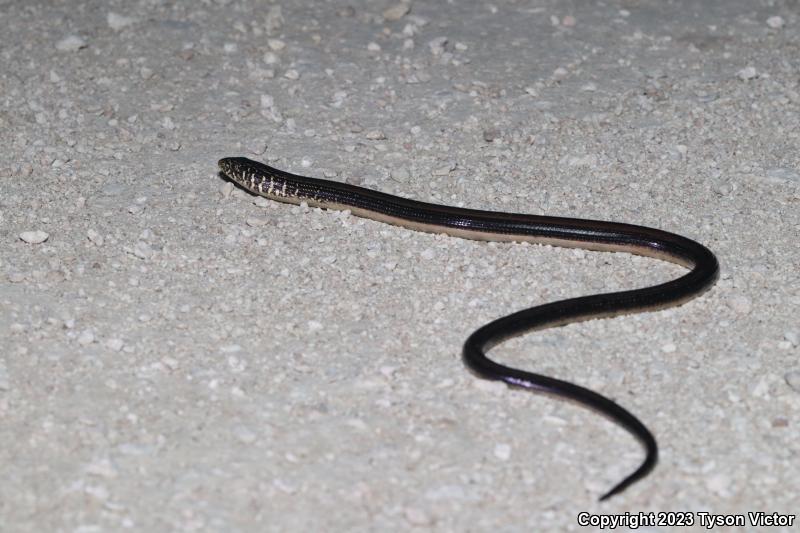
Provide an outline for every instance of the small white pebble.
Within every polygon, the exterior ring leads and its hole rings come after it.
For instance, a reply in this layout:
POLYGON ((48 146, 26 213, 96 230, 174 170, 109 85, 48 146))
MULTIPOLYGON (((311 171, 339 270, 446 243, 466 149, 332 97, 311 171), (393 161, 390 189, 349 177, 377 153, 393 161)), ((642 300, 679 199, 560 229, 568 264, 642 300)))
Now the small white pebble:
POLYGON ((147 80, 151 79, 154 75, 154 71, 152 69, 142 66, 139 71, 139 74, 142 79, 147 80))
POLYGON ((258 196, 253 200, 253 204, 257 206, 258 207, 266 207, 270 206, 271 202, 266 198, 261 196, 258 196))
POLYGON ((320 322, 315 320, 312 320, 308 321, 308 328, 310 332, 315 332, 320 330, 323 329, 323 324, 320 322))
POLYGON ((151 247, 148 243, 143 241, 138 241, 134 247, 133 251, 133 255, 141 259, 149 259, 154 253, 151 247))
POLYGON ((242 349, 241 345, 237 344, 233 344, 229 345, 225 345, 220 347, 219 350, 221 353, 237 353, 242 351, 242 349))
POLYGON ((290 80, 297 80, 301 77, 298 71, 293 69, 289 69, 284 73, 284 77, 290 80))
POLYGON ((266 52, 263 57, 263 60, 266 64, 271 65, 275 64, 279 62, 279 58, 276 53, 269 51, 271 52, 266 52))
POLYGON ((367 50, 371 52, 379 52, 381 51, 381 47, 378 43, 372 42, 370 42, 367 46, 367 50))
POLYGON ((85 40, 75 35, 71 35, 64 38, 57 43, 56 42, 55 48, 60 51, 73 52, 88 46, 85 40))
POLYGON ((19 234, 19 238, 23 241, 30 244, 39 244, 45 242, 49 238, 49 234, 43 231, 39 230, 33 231, 26 231, 19 234))
POLYGON ((780 16, 772 16, 767 19, 766 22, 769 27, 774 29, 778 29, 782 28, 785 24, 784 19, 780 16))
POLYGON ((107 458, 103 458, 93 462, 86 467, 86 473, 90 475, 109 479, 117 477, 118 473, 118 470, 114 464, 107 458))
POLYGON ((562 80, 564 79, 568 76, 569 72, 563 67, 557 67, 554 71, 551 77, 555 80, 562 80))
POLYGON ((274 109, 274 96, 267 94, 262 94, 260 97, 260 104, 262 108, 267 109, 274 109))
POLYGON ((279 39, 272 38, 267 41, 269 48, 274 51, 278 51, 283 50, 286 46, 285 42, 279 39))
POLYGON ((111 338, 106 341, 106 347, 114 351, 119 351, 123 349, 124 343, 121 339, 117 338, 111 338))
POLYGON ((234 429, 234 434, 239 441, 245 444, 251 444, 257 440, 257 435, 253 431, 248 428, 243 426, 240 426, 234 429))
POLYGON ((443 54, 445 50, 445 47, 448 41, 448 37, 439 37, 429 41, 428 45, 430 50, 433 55, 438 56, 443 54))
POLYGON ((234 189, 234 184, 231 182, 226 182, 220 186, 218 190, 219 190, 219 192, 223 198, 228 198, 231 194, 234 189))
POLYGON ((246 224, 251 227, 259 227, 267 225, 270 222, 266 219, 260 218, 249 218, 247 219, 246 220, 246 224))
POLYGON ((749 66, 742 69, 737 72, 737 76, 742 80, 749 80, 757 77, 758 73, 755 67, 749 66))
POLYGON ((511 455, 511 445, 503 443, 500 443, 495 446, 494 450, 494 454, 496 458, 500 459, 501 461, 505 461, 509 459, 511 455))
POLYGON ((391 178, 397 181, 402 182, 406 182, 410 178, 410 174, 408 170, 404 167, 397 167, 390 170, 390 174, 391 178))
POLYGON ((400 19, 410 12, 410 5, 405 2, 400 2, 393 5, 383 11, 383 17, 388 21, 396 21, 400 19))
POLYGON ((112 30, 119 31, 128 26, 132 25, 135 21, 135 19, 112 12, 109 12, 107 16, 107 22, 109 26, 112 30))
POLYGON ((92 343, 93 343, 95 339, 94 335, 92 331, 87 329, 80 333, 76 341, 82 346, 87 346, 92 343))
POLYGON ((667 343, 662 346, 661 349, 664 353, 672 353, 676 351, 676 345, 673 343, 667 343))
POLYGON ((88 240, 97 246, 102 246, 104 243, 104 239, 102 235, 92 228, 87 231, 87 236, 88 240))
POLYGON ((797 331, 786 331, 784 334, 784 338, 791 343, 792 346, 796 347, 800 345, 800 333, 797 331))
POLYGON ((784 378, 788 386, 796 392, 800 393, 800 370, 791 370, 784 375, 784 378))
POLYGON ((732 297, 727 303, 728 307, 738 314, 744 315, 749 313, 752 308, 752 304, 750 299, 746 296, 742 295, 732 297))

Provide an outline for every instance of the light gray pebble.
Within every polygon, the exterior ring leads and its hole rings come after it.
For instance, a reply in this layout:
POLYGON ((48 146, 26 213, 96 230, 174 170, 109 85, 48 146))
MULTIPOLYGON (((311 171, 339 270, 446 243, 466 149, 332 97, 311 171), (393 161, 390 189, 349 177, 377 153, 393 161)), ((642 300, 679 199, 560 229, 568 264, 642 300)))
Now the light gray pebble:
POLYGON ((223 198, 228 198, 234 190, 234 185, 231 181, 227 181, 219 186, 218 190, 220 194, 223 198))
POLYGON ((756 68, 752 66, 747 66, 737 72, 737 77, 742 80, 748 80, 756 78, 758 75, 756 68))
POLYGON ((279 39, 273 38, 267 39, 267 43, 271 50, 275 51, 279 51, 283 50, 286 46, 285 42, 279 39))
POLYGON ((247 146, 248 151, 255 155, 263 155, 266 151, 269 145, 265 141, 261 140, 255 140, 248 143, 247 146))
POLYGON ((153 256, 153 251, 149 244, 143 241, 138 241, 133 250, 133 255, 141 259, 148 259, 153 256))
POLYGON ((92 228, 87 231, 87 236, 88 240, 98 247, 104 245, 104 239, 102 235, 92 228))
POLYGON ((752 307, 752 302, 747 296, 741 295, 731 297, 727 302, 728 307, 738 314, 743 315, 747 314, 751 311, 752 307))
POLYGON ((435 176, 445 176, 449 174, 453 170, 457 167, 455 162, 449 162, 433 170, 432 173, 435 176))
POLYGON ((77 338, 77 342, 82 346, 87 346, 93 343, 95 339, 94 333, 88 329, 81 332, 77 338))
POLYGON ((445 47, 448 41, 448 37, 438 37, 428 42, 428 46, 430 50, 433 55, 438 56, 445 52, 445 47))
POLYGON ((797 392, 800 392, 800 370, 791 370, 784 375, 784 378, 787 384, 792 389, 797 392))
POLYGON ((252 203, 258 207, 266 207, 270 206, 273 202, 262 196, 256 196, 252 203))
POLYGON ((511 445, 504 443, 499 443, 495 445, 494 452, 494 456, 498 459, 502 461, 506 461, 510 458, 511 454, 511 445))
POLYGON ((775 29, 779 29, 783 27, 785 23, 784 19, 780 16, 771 16, 766 20, 766 24, 771 28, 775 29))
POLYGON ((121 339, 115 338, 110 338, 105 343, 108 348, 114 351, 119 351, 123 349, 124 343, 121 339))
POLYGON ((62 39, 56 43, 55 48, 60 51, 70 52, 74 52, 80 49, 87 47, 88 45, 85 40, 78 36, 74 35, 70 35, 62 39))
POLYGON ((784 333, 784 338, 792 344, 792 346, 796 347, 800 345, 800 333, 797 331, 788 331, 784 333))
POLYGON ((385 20, 390 21, 395 21, 399 20, 407 14, 408 14, 411 8, 409 4, 405 2, 400 2, 393 5, 383 11, 383 16, 385 20))
POLYGON ((26 231, 19 234, 19 239, 27 243, 32 244, 39 244, 44 242, 49 239, 49 234, 41 230, 36 230, 34 231, 26 231))
POLYGON ((795 169, 784 167, 774 167, 766 170, 766 175, 767 181, 778 183, 800 183, 800 174, 795 169))
POLYGON ((119 31, 123 29, 128 26, 132 25, 135 21, 135 19, 112 12, 109 12, 107 16, 107 22, 110 28, 115 31, 119 31))
POLYGON ((406 182, 410 179, 410 174, 408 170, 404 167, 397 167, 390 170, 390 176, 395 180, 401 182, 406 182))
POLYGON ((256 441, 257 435, 250 429, 244 426, 240 426, 234 429, 234 434, 237 439, 241 442, 245 444, 251 444, 256 441))
POLYGON ((266 219, 260 218, 249 218, 247 219, 246 220, 246 224, 251 227, 261 227, 266 225, 270 222, 266 219))

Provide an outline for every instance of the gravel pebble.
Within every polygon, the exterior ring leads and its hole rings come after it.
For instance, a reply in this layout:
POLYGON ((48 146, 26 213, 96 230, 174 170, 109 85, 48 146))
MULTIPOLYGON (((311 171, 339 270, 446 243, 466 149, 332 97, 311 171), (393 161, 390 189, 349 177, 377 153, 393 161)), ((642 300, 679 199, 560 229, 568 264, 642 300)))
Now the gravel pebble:
POLYGON ((121 339, 115 338, 111 338, 106 341, 106 346, 110 349, 114 351, 119 351, 123 349, 124 343, 121 339))
POLYGON ((748 80, 756 78, 758 75, 756 68, 752 66, 749 66, 742 69, 737 72, 737 76, 742 80, 748 80))
POLYGON ((87 346, 94 342, 95 338, 94 333, 88 329, 81 332, 77 338, 77 342, 82 346, 87 346))
POLYGON ((784 334, 784 338, 791 343, 791 345, 795 347, 800 346, 800 332, 796 331, 786 331, 784 334))
POLYGON ((233 191, 235 187, 233 183, 229 181, 227 181, 220 185, 218 189, 220 195, 224 198, 228 198, 233 191))
POLYGON ((109 12, 107 16, 107 22, 110 28, 115 31, 119 31, 131 25, 135 22, 134 18, 121 15, 113 12, 109 12))
POLYGON ((770 16, 766 21, 767 25, 771 28, 775 29, 779 29, 783 27, 785 23, 784 19, 780 16, 770 16))
POLYGON ((789 387, 796 392, 800 393, 800 370, 793 370, 788 372, 784 376, 784 378, 789 387))
POLYGON ((272 39, 268 39, 267 43, 271 50, 275 51, 279 51, 283 50, 286 46, 285 42, 279 39, 271 38, 272 39))
POLYGON ((743 315, 749 314, 752 309, 752 301, 747 296, 743 295, 737 295, 730 298, 727 302, 727 304, 732 310, 738 314, 743 315))
POLYGON ((87 231, 87 236, 88 240, 97 246, 102 246, 104 243, 104 239, 102 235, 92 228, 87 231))
POLYGON ((44 242, 49 239, 49 234, 41 230, 36 230, 34 231, 26 231, 19 234, 19 239, 27 243, 32 244, 39 244, 44 242))
POLYGON ((83 39, 75 35, 71 35, 62 39, 56 43, 55 48, 60 51, 73 52, 77 51, 88 46, 87 42, 83 39))
POLYGON ((495 444, 494 453, 495 457, 502 461, 507 461, 511 456, 511 445, 503 443, 495 444))
POLYGON ((261 227, 266 225, 269 224, 269 220, 261 218, 256 218, 252 217, 246 219, 246 223, 248 226, 255 227, 261 227))
POLYGON ((404 2, 400 2, 391 6, 383 11, 383 17, 388 21, 395 21, 399 20, 409 13, 411 8, 409 4, 404 2))

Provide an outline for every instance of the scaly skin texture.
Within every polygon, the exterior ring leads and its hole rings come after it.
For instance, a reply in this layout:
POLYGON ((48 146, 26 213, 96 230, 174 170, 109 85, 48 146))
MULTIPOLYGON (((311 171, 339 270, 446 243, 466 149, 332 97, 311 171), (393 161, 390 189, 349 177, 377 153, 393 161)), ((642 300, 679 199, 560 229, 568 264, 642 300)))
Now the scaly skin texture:
POLYGON ((586 320, 661 309, 682 304, 709 289, 718 277, 719 266, 714 254, 701 244, 684 237, 656 229, 613 222, 473 210, 414 201, 347 184, 295 175, 245 158, 226 158, 219 161, 219 168, 225 176, 251 192, 278 201, 297 204, 304 202, 311 206, 350 211, 355 215, 421 231, 444 233, 467 239, 540 243, 591 250, 624 252, 651 257, 679 264, 689 269, 688 273, 672 281, 646 288, 587 296, 550 303, 522 310, 489 323, 473 333, 463 346, 463 358, 467 366, 482 378, 502 381, 511 386, 567 398, 598 411, 619 424, 640 440, 646 451, 646 457, 639 467, 599 499, 604 500, 622 491, 648 474, 657 462, 658 448, 652 433, 631 413, 610 399, 578 385, 497 363, 486 356, 486 352, 504 340, 524 333, 586 320))

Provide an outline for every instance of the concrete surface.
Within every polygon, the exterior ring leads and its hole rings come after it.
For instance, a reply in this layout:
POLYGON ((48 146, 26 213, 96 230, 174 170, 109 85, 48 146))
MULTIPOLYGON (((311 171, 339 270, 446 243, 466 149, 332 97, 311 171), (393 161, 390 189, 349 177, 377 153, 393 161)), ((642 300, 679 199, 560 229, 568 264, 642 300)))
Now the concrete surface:
POLYGON ((0 2, 0 487, 0 528, 4 531, 580 531, 577 514, 663 511, 796 513, 800 483, 800 295, 798 281, 800 210, 800 10, 796 1, 416 1, 409 5, 360 1, 44 1, 0 2), (522 307, 575 295, 650 284, 680 274, 680 268, 632 256, 531 246, 476 243, 407 231, 352 217, 260 201, 226 185, 216 172, 216 159, 237 154, 263 160, 287 170, 359 184, 419 199, 489 209, 618 220, 677 231, 710 246, 722 262, 722 278, 710 293, 678 309, 566 327, 513 340, 493 353, 505 362, 578 382, 619 400, 651 428, 661 444, 661 460, 653 475, 603 505, 596 498, 641 461, 641 448, 627 433, 584 408, 475 379, 460 363, 460 344, 480 324, 522 307))

